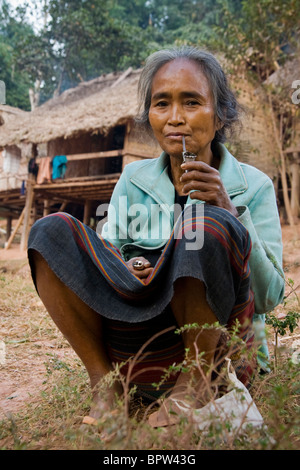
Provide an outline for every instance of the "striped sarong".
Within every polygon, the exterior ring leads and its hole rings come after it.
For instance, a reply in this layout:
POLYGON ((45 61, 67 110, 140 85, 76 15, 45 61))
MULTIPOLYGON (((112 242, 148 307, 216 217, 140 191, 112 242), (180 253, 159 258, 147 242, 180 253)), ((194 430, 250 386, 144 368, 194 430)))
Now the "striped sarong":
MULTIPOLYGON (((169 305, 174 293, 174 284, 177 279, 184 277, 194 277, 205 283, 207 301, 221 324, 229 329, 238 322, 240 326, 239 335, 250 348, 253 341, 251 324, 254 311, 254 300, 250 285, 250 273, 248 261, 251 248, 250 236, 244 226, 226 210, 205 204, 204 210, 201 216, 195 213, 195 205, 187 206, 183 212, 184 217, 178 220, 171 235, 162 252, 158 255, 153 271, 146 281, 142 281, 130 273, 118 249, 91 229, 72 216, 66 213, 55 213, 38 220, 31 229, 28 245, 29 262, 31 250, 37 250, 45 259, 57 277, 88 305, 103 317, 107 333, 105 334, 108 351, 112 361, 117 363, 124 362, 133 357, 149 338, 163 330, 173 326, 172 330, 156 338, 147 348, 145 358, 137 363, 134 373, 138 372, 133 383, 148 395, 156 396, 152 384, 160 382, 164 370, 183 359, 184 351, 181 336, 174 334, 175 321, 169 305), (203 245, 198 249, 186 250, 187 245, 197 231, 203 233, 203 245)), ((248 363, 237 361, 236 371, 239 378, 246 384, 249 379, 250 368, 248 363)), ((175 373, 165 381, 159 393, 164 392, 173 386, 177 377, 175 373)), ((34 280, 34 268, 31 263, 33 280, 34 280)), ((147 252, 143 255, 147 258, 147 252)))

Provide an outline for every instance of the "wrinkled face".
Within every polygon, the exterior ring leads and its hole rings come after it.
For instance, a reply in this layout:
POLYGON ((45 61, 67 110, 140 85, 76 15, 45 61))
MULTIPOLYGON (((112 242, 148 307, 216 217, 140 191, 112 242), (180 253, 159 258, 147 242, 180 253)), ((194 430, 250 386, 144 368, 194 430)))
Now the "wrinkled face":
POLYGON ((211 152, 210 145, 215 135, 216 130, 220 128, 215 117, 213 98, 210 86, 205 76, 196 62, 188 59, 176 59, 162 66, 155 75, 152 84, 151 104, 149 111, 149 121, 155 136, 162 149, 171 156, 182 158, 182 136, 185 136, 187 150, 196 154, 200 160, 211 152))

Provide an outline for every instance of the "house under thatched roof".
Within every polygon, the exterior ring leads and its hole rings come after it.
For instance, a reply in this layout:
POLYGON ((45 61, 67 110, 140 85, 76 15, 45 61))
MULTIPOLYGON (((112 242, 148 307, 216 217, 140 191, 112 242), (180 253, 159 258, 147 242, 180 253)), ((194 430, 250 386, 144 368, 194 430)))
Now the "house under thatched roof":
POLYGON ((87 82, 83 82, 75 88, 67 90, 57 97, 50 100, 29 113, 22 113, 15 119, 10 119, 4 127, 0 126, 0 147, 28 142, 36 144, 47 142, 62 137, 66 139, 73 137, 81 133, 94 133, 98 131, 104 134, 111 128, 117 125, 122 124, 135 115, 137 110, 136 89, 139 72, 129 69, 123 74, 111 73, 87 82))

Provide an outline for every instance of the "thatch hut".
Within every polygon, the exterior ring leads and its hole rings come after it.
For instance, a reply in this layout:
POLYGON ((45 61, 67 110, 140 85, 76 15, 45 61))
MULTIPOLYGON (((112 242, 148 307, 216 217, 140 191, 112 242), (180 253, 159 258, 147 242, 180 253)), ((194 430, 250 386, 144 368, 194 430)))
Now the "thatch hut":
MULTIPOLYGON (((18 179, 19 185, 13 191, 19 191, 17 204, 15 192, 14 207, 0 189, 0 216, 13 207, 10 216, 15 217, 17 212, 21 215, 28 212, 24 222, 23 239, 25 239, 30 225, 35 219, 52 211, 66 210, 92 226, 96 224, 95 216, 97 207, 100 203, 108 202, 114 187, 125 165, 136 159, 157 157, 161 150, 148 135, 134 126, 134 117, 137 111, 137 87, 140 71, 130 69, 122 73, 111 73, 80 84, 45 103, 31 112, 17 115, 0 126, 0 151, 4 152, 13 147, 19 149, 21 161, 27 164, 33 160, 39 165, 39 174, 43 168, 43 175, 38 174, 36 180, 30 172, 25 179, 18 179), (53 173, 49 175, 49 166, 56 156, 65 156, 67 162, 65 172, 62 178, 52 179, 53 173), (27 208, 24 212, 24 197, 19 195, 25 182, 27 208)), ((241 78, 235 86, 240 100, 249 109, 244 121, 244 127, 238 140, 230 144, 238 158, 259 168, 275 180, 278 173, 273 163, 276 158, 268 109, 262 92, 241 78)), ((0 177, 4 170, 0 168, 0 177)))

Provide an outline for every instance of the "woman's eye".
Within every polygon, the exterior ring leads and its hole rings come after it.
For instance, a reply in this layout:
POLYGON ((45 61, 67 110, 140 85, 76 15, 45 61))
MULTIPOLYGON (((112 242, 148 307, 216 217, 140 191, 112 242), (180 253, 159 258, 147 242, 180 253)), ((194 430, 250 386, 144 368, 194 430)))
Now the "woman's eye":
POLYGON ((186 102, 186 105, 191 106, 195 106, 199 105, 199 102, 195 100, 188 100, 190 101, 186 102))
POLYGON ((163 101, 161 101, 157 103, 156 106, 159 107, 163 107, 167 106, 167 102, 163 101))

